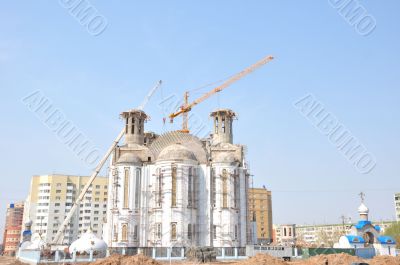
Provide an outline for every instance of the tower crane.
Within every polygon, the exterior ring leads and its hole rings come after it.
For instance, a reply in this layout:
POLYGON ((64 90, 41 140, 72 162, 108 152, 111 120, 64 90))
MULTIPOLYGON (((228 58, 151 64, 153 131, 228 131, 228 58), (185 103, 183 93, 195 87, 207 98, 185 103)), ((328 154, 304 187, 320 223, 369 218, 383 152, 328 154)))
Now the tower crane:
POLYGON ((169 115, 170 120, 171 124, 176 116, 182 115, 182 128, 181 132, 189 133, 188 122, 188 113, 193 107, 207 99, 213 95, 221 91, 242 78, 248 74, 251 73, 258 68, 273 60, 273 56, 266 56, 266 57, 236 74, 227 80, 221 85, 216 87, 199 98, 190 103, 188 101, 189 97, 189 93, 187 90, 184 94, 184 103, 179 110, 169 115))

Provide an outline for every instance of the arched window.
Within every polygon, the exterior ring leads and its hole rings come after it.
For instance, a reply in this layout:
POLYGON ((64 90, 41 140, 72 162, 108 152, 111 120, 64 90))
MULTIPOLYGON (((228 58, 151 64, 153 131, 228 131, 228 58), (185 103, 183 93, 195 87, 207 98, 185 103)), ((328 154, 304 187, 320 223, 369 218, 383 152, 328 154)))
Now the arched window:
POLYGON ((140 205, 140 197, 141 187, 140 189, 141 181, 141 169, 139 168, 136 169, 135 184, 135 208, 138 209, 140 205))
POLYGON ((211 168, 211 184, 212 200, 212 206, 215 207, 216 207, 216 181, 215 172, 215 168, 211 168))
POLYGON ((133 236, 134 240, 137 240, 138 238, 138 227, 136 224, 134 227, 134 231, 133 236))
POLYGON ((128 242, 128 226, 127 224, 123 224, 122 227, 122 241, 126 242, 127 240, 128 242))
POLYGON ((161 168, 157 168, 156 174, 157 176, 157 185, 156 202, 156 207, 161 207, 162 205, 162 170, 161 168))
POLYGON ((118 241, 118 232, 117 225, 114 225, 114 230, 113 235, 114 233, 113 241, 118 241))
POLYGON ((215 120, 215 133, 218 134, 218 130, 219 124, 218 117, 216 117, 215 120))
POLYGON ((138 134, 141 134, 142 130, 142 119, 139 119, 138 122, 138 134))
POLYGON ((188 224, 187 237, 188 239, 192 239, 192 225, 190 224, 188 224))
POLYGON ((238 171, 235 169, 233 177, 234 185, 234 206, 235 208, 239 208, 240 202, 240 192, 239 194, 240 188, 240 184, 238 171))
POLYGON ((177 238, 177 223, 171 223, 171 240, 176 240, 177 238))
POLYGON ((225 133, 226 129, 225 131, 225 124, 226 126, 225 121, 225 117, 223 117, 221 123, 222 128, 222 132, 225 133))
POLYGON ((188 207, 192 207, 193 205, 193 169, 194 168, 190 167, 188 169, 188 207))
POLYGON ((126 167, 124 170, 124 193, 123 208, 129 208, 129 175, 130 171, 129 167, 126 167))
POLYGON ((237 240, 238 238, 238 225, 235 225, 234 230, 235 228, 234 233, 234 239, 237 240))
POLYGON ((133 116, 131 119, 131 134, 132 134, 136 133, 134 132, 135 124, 135 120, 133 116))
POLYGON ((177 167, 173 165, 171 175, 172 179, 171 184, 172 184, 171 191, 171 207, 176 207, 177 203, 176 192, 177 194, 177 167))
POLYGON ((223 208, 227 208, 228 206, 228 174, 226 169, 223 169, 222 174, 223 198, 223 208))

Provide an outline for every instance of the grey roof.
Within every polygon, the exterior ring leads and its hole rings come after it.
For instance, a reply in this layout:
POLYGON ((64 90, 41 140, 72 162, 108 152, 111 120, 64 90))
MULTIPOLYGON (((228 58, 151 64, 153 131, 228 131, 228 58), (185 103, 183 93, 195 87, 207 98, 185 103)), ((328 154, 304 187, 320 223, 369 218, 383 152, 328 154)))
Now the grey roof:
POLYGON ((232 163, 238 161, 234 153, 230 152, 226 151, 228 152, 221 152, 215 155, 215 158, 213 158, 214 163, 215 162, 228 163, 232 163))
POLYGON ((192 160, 196 161, 197 160, 193 152, 191 151, 186 147, 180 144, 172 144, 163 149, 160 153, 157 159, 158 160, 192 160))
POLYGON ((129 152, 122 154, 120 158, 118 159, 117 163, 126 163, 141 164, 142 162, 140 158, 136 154, 129 152))
MULTIPOLYGON (((195 158, 194 160, 198 161, 201 165, 207 163, 207 154, 200 139, 195 136, 188 133, 184 133, 176 131, 172 131, 161 135, 154 140, 151 144, 149 148, 156 158, 156 160, 160 160, 161 152, 165 150, 169 146, 178 144, 186 147, 186 149, 191 151, 195 158)), ((179 155, 176 156, 179 157, 179 155)))

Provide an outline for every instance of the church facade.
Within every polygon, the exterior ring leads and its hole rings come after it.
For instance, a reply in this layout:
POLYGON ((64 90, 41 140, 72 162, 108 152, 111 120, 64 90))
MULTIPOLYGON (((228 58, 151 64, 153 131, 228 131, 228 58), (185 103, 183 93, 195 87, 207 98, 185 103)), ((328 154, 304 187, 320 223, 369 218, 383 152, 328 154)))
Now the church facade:
POLYGON ((171 247, 207 246, 218 247, 243 247, 251 240, 247 217, 248 211, 247 202, 249 183, 249 174, 245 162, 244 147, 233 143, 233 132, 232 122, 236 116, 234 112, 228 109, 221 109, 210 113, 214 123, 213 132, 208 139, 200 139, 193 135, 178 131, 168 132, 162 135, 144 132, 144 124, 149 118, 142 110, 131 110, 120 114, 125 122, 125 143, 115 149, 110 162, 107 219, 103 229, 103 237, 110 248, 171 247))

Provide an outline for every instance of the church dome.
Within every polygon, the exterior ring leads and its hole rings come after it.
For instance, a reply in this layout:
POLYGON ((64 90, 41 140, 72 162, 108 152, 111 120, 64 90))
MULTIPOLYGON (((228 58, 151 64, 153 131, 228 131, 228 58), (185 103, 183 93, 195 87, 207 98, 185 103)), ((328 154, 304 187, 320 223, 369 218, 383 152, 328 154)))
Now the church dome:
POLYGON ((193 152, 191 151, 186 147, 180 144, 173 144, 164 148, 160 153, 157 159, 158 160, 197 160, 193 152))
POLYGON ((140 164, 142 163, 141 159, 135 154, 133 153, 123 153, 125 154, 121 155, 117 161, 117 163, 127 163, 140 164))
POLYGON ((88 231, 82 235, 79 239, 73 242, 69 248, 70 253, 76 252, 81 253, 85 252, 89 253, 91 251, 89 250, 100 251, 106 251, 107 249, 107 245, 104 240, 100 239, 93 233, 91 229, 88 229, 88 231))
POLYGON ((367 207, 364 203, 360 203, 362 204, 358 207, 358 210, 359 214, 367 214, 369 213, 369 209, 367 207))

